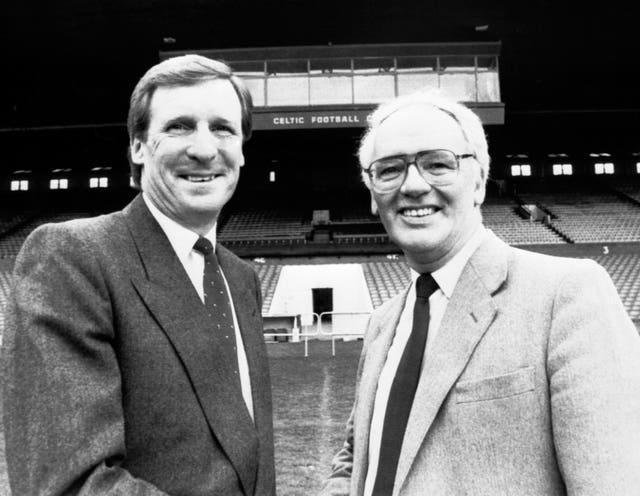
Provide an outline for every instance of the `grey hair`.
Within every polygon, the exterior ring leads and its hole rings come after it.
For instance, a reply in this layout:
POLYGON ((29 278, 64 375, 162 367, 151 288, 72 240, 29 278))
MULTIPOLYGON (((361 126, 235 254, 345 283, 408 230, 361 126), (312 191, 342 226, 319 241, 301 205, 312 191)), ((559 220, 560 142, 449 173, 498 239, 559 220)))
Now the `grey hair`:
MULTIPOLYGON (((489 174, 490 157, 488 151, 488 144, 481 120, 474 112, 464 105, 445 96, 437 90, 431 89, 400 96, 379 105, 370 117, 368 127, 360 141, 358 156, 361 167, 365 168, 369 166, 372 160, 376 133, 379 126, 391 115, 402 108, 418 105, 430 105, 442 111, 457 122, 465 139, 470 146, 480 167, 482 178, 486 185, 489 174)), ((369 187, 369 177, 363 170, 362 177, 365 184, 369 187)))

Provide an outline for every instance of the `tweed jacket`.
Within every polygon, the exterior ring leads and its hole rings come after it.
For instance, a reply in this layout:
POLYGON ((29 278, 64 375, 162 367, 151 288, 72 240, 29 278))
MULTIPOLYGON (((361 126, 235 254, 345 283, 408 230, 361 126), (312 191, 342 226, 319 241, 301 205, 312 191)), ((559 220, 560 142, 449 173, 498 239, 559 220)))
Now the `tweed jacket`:
MULTIPOLYGON (((626 312, 606 271, 592 261, 547 256, 513 249, 489 233, 465 267, 451 297, 432 348, 426 356, 404 438, 393 491, 393 496, 452 495, 640 495, 640 339, 626 312)), ((347 424, 345 444, 335 457, 331 474, 321 494, 362 496, 368 464, 369 430, 378 381, 406 296, 404 292, 376 310, 370 320, 359 365, 355 404, 347 424)))
POLYGON ((196 291, 162 230, 139 196, 122 211, 94 218, 47 225, 35 230, 26 241, 16 261, 15 282, 9 306, 4 351, 4 414, 9 480, 14 496, 68 494, 99 495, 271 495, 275 493, 271 391, 266 351, 262 334, 260 285, 254 270, 218 244, 218 257, 231 292, 249 366, 255 421, 251 420, 240 391, 230 386, 230 357, 218 352, 217 337, 196 291))

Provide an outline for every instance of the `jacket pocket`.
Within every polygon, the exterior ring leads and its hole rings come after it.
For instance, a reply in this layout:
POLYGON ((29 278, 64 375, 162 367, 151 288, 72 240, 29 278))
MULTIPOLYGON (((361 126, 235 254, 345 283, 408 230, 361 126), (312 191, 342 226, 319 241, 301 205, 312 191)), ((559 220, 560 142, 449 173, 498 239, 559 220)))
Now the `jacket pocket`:
POLYGON ((529 366, 504 375, 486 378, 478 380, 460 381, 455 388, 455 403, 464 403, 505 398, 525 393, 535 389, 535 376, 533 367, 529 366))

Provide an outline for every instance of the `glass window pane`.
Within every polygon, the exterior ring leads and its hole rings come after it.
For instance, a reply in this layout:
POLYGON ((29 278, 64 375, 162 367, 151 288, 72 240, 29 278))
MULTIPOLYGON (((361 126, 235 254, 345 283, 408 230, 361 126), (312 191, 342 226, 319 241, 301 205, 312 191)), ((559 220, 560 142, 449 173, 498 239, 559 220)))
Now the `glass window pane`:
POLYGON ((430 89, 438 88, 438 74, 434 71, 430 73, 398 73, 397 80, 398 78, 398 95, 409 94, 418 91, 427 91, 430 89))
POLYGON ((327 58, 323 59, 310 59, 310 68, 311 74, 327 74, 329 73, 339 75, 344 75, 351 74, 351 58, 327 58))
POLYGON ((104 188, 108 187, 108 178, 106 177, 102 177, 100 178, 99 179, 99 187, 104 188))
POLYGON ((561 175, 562 173, 562 164, 553 164, 553 175, 561 175))
POLYGON ((604 170, 606 174, 613 174, 614 172, 614 165, 612 162, 608 162, 604 164, 604 170))
POLYGON ((273 106, 308 105, 308 67, 307 60, 297 59, 292 60, 273 60, 267 61, 267 70, 268 76, 267 83, 267 98, 266 105, 273 106))
POLYGON ((514 176, 519 176, 521 171, 520 166, 518 165, 512 165, 511 168, 511 175, 514 176))
POLYGON ((604 173, 604 164, 602 163, 595 163, 595 174, 599 175, 604 173))
POLYGON ((265 78, 253 78, 245 76, 241 76, 251 94, 254 106, 264 106, 265 104, 264 92, 265 84, 265 78))
POLYGON ((287 77, 270 77, 267 81, 267 100, 266 104, 270 106, 305 105, 309 104, 309 86, 308 75, 302 75, 287 77))
POLYGON ((266 63, 266 68, 268 76, 273 76, 295 74, 306 74, 308 68, 307 59, 291 59, 289 60, 268 60, 266 63))
POLYGON ((51 190, 58 189, 58 186, 59 184, 57 179, 51 179, 50 182, 50 186, 49 186, 51 190))
POLYGON ((18 191, 19 189, 19 181, 15 180, 12 180, 10 184, 10 190, 13 191, 18 191))
POLYGON ((476 87, 475 64, 474 57, 466 56, 448 56, 440 58, 440 87, 445 94, 452 98, 462 101, 476 101, 476 87))
POLYGON ((238 76, 242 78, 250 92, 255 106, 264 106, 265 66, 264 61, 235 61, 230 64, 231 66, 238 76))
POLYGON ((478 97, 478 101, 485 102, 500 102, 500 91, 497 64, 497 59, 494 55, 490 57, 478 57, 477 60, 478 67, 477 71, 478 97))
POLYGON ((353 60, 354 74, 367 74, 386 73, 393 72, 394 68, 394 59, 389 57, 377 57, 373 58, 362 58, 353 60))
POLYGON ((639 175, 640 173, 640 162, 636 162, 636 171, 639 175))
POLYGON ((352 103, 352 82, 351 77, 344 77, 334 76, 332 77, 312 77, 310 82, 311 86, 311 105, 336 104, 347 104, 352 103))
POLYGON ((437 71, 438 59, 434 56, 411 56, 409 57, 397 57, 396 60, 397 68, 398 72, 411 72, 428 70, 429 71, 437 71))
POLYGON ((438 88, 437 57, 401 57, 397 59, 397 69, 398 95, 402 95, 411 93, 422 90, 427 90, 431 88, 438 88))
POLYGON ((68 189, 68 179, 64 178, 66 179, 60 179, 59 182, 59 188, 62 189, 68 189))
POLYGON ((27 180, 21 180, 20 183, 20 190, 23 191, 28 191, 29 187, 29 181, 27 180))
POLYGON ((352 80, 351 59, 344 58, 342 59, 314 59, 310 60, 310 68, 311 78, 310 82, 311 98, 310 105, 334 104, 347 104, 352 103, 353 99, 352 92, 352 80))
POLYGON ((90 179, 89 186, 90 188, 94 188, 98 187, 98 178, 93 177, 91 178, 90 179))
POLYGON ((394 63, 393 58, 387 57, 370 58, 354 59, 353 63, 354 69, 354 102, 359 103, 379 103, 395 96, 394 63))
POLYGON ((395 84, 393 72, 386 74, 368 75, 358 75, 354 76, 354 99, 355 103, 378 103, 395 97, 395 84))
POLYGON ((568 164, 570 163, 566 164, 562 164, 562 171, 564 175, 572 175, 572 164, 568 164))
POLYGON ((477 77, 478 83, 478 102, 500 102, 500 97, 499 78, 497 72, 479 72, 477 77))

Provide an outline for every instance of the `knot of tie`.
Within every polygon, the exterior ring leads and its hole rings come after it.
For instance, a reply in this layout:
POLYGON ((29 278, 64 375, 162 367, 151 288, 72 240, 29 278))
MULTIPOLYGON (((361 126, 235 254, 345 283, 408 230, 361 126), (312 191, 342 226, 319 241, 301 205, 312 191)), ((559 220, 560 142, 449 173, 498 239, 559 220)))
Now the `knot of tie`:
POLYGON ((434 278, 430 274, 426 273, 419 276, 416 282, 416 297, 421 298, 428 299, 439 287, 437 283, 434 278))
POLYGON ((213 253, 213 246, 211 242, 207 238, 200 236, 194 245, 193 249, 205 256, 207 256, 213 253))

